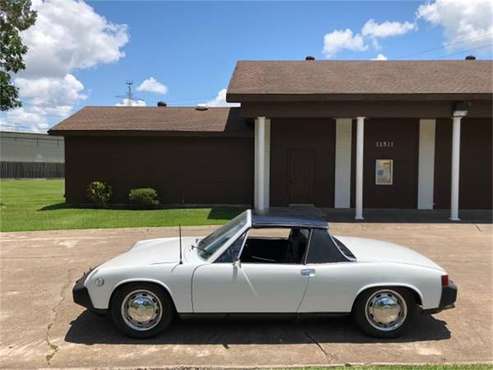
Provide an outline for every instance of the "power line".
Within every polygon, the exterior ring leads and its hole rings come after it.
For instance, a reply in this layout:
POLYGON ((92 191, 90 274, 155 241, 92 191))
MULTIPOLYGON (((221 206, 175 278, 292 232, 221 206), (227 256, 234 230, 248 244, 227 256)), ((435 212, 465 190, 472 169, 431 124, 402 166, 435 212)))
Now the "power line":
POLYGON ((488 48, 488 47, 492 49, 493 51, 493 45, 491 44, 483 44, 485 45, 480 45, 476 47, 467 49, 463 49, 463 50, 452 53, 448 53, 442 56, 443 57, 448 56, 452 56, 461 54, 472 51, 477 50, 488 48))
MULTIPOLYGON (((479 42, 484 40, 485 39, 490 39, 492 38, 488 35, 484 35, 479 37, 474 38, 470 38, 464 37, 446 45, 429 49, 415 53, 403 55, 396 57, 392 58, 395 59, 400 59, 407 58, 415 56, 419 56, 430 52, 441 50, 449 48, 453 46, 459 45, 466 42, 479 42)), ((493 45, 493 42, 489 44, 493 45)))

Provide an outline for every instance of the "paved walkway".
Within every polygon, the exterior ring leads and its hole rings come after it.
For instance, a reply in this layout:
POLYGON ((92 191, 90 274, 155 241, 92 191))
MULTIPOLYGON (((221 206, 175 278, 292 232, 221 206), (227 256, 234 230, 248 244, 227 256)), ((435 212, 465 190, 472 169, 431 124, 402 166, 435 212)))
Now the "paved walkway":
MULTIPOLYGON (((367 223, 458 223, 455 221, 449 221, 450 210, 446 209, 427 210, 407 209, 364 209, 364 222, 367 223)), ((493 212, 490 208, 484 210, 461 210, 459 215, 462 223, 493 224, 493 212)), ((326 208, 322 210, 325 217, 331 222, 362 222, 360 221, 355 221, 355 209, 346 209, 326 208)))
MULTIPOLYGON (((492 285, 493 225, 472 224, 387 224, 332 224, 333 233, 382 239, 404 244, 428 256, 446 268, 460 289, 457 308, 431 317, 423 317, 405 338, 394 340, 377 340, 363 336, 348 319, 324 319, 312 321, 198 321, 176 322, 167 333, 147 341, 132 340, 121 336, 108 320, 88 313, 71 301, 71 285, 85 270, 127 249, 138 239, 177 235, 176 228, 127 229, 2 233, 0 253, 1 272, 0 287, 0 367, 34 367, 179 366, 256 366, 362 363, 484 362, 493 360, 493 289, 492 285)), ((207 234, 213 227, 184 227, 184 235, 197 236, 207 234)))

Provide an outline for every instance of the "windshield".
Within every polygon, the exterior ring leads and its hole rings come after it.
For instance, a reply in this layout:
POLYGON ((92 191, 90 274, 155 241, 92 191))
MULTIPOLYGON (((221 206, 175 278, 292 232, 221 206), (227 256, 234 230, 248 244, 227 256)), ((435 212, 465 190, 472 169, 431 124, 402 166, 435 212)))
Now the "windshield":
POLYGON ((229 241, 231 237, 238 233, 245 225, 247 221, 247 212, 243 212, 232 220, 215 231, 200 241, 199 246, 198 244, 199 249, 198 253, 201 258, 206 259, 212 255, 222 246, 229 241))

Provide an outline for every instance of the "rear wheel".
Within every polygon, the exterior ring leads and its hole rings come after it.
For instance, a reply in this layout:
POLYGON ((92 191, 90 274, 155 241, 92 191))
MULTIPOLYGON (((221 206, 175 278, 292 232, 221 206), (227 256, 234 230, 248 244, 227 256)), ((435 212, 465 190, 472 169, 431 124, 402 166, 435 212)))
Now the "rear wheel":
POLYGON ((138 283, 124 286, 115 292, 111 304, 111 312, 112 318, 117 328, 130 337, 141 338, 146 338, 154 336, 166 329, 170 324, 174 317, 175 311, 173 303, 168 294, 164 292, 162 288, 153 284, 145 283, 138 283))
POLYGON ((353 316, 357 324, 363 332, 371 336, 382 338, 394 338, 399 336, 408 328, 410 324, 415 318, 417 310, 417 306, 414 297, 409 290, 402 288, 374 288, 363 292, 357 299, 353 311, 353 316))

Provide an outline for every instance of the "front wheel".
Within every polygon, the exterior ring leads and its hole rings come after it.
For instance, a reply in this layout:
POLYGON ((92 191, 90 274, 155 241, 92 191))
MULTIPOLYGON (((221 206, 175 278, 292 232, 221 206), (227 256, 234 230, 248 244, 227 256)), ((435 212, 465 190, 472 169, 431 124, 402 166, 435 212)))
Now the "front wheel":
POLYGON ((174 318, 175 311, 173 303, 168 294, 164 292, 162 288, 153 284, 143 283, 137 283, 124 286, 116 291, 112 299, 111 308, 111 315, 114 322, 118 329, 128 336, 136 338, 148 338, 156 335, 168 327, 174 318))
POLYGON ((357 324, 363 332, 371 336, 382 338, 394 338, 399 336, 408 328, 410 324, 415 318, 417 310, 417 306, 413 295, 407 289, 399 288, 376 288, 365 291, 358 297, 353 310, 353 316, 357 324))

